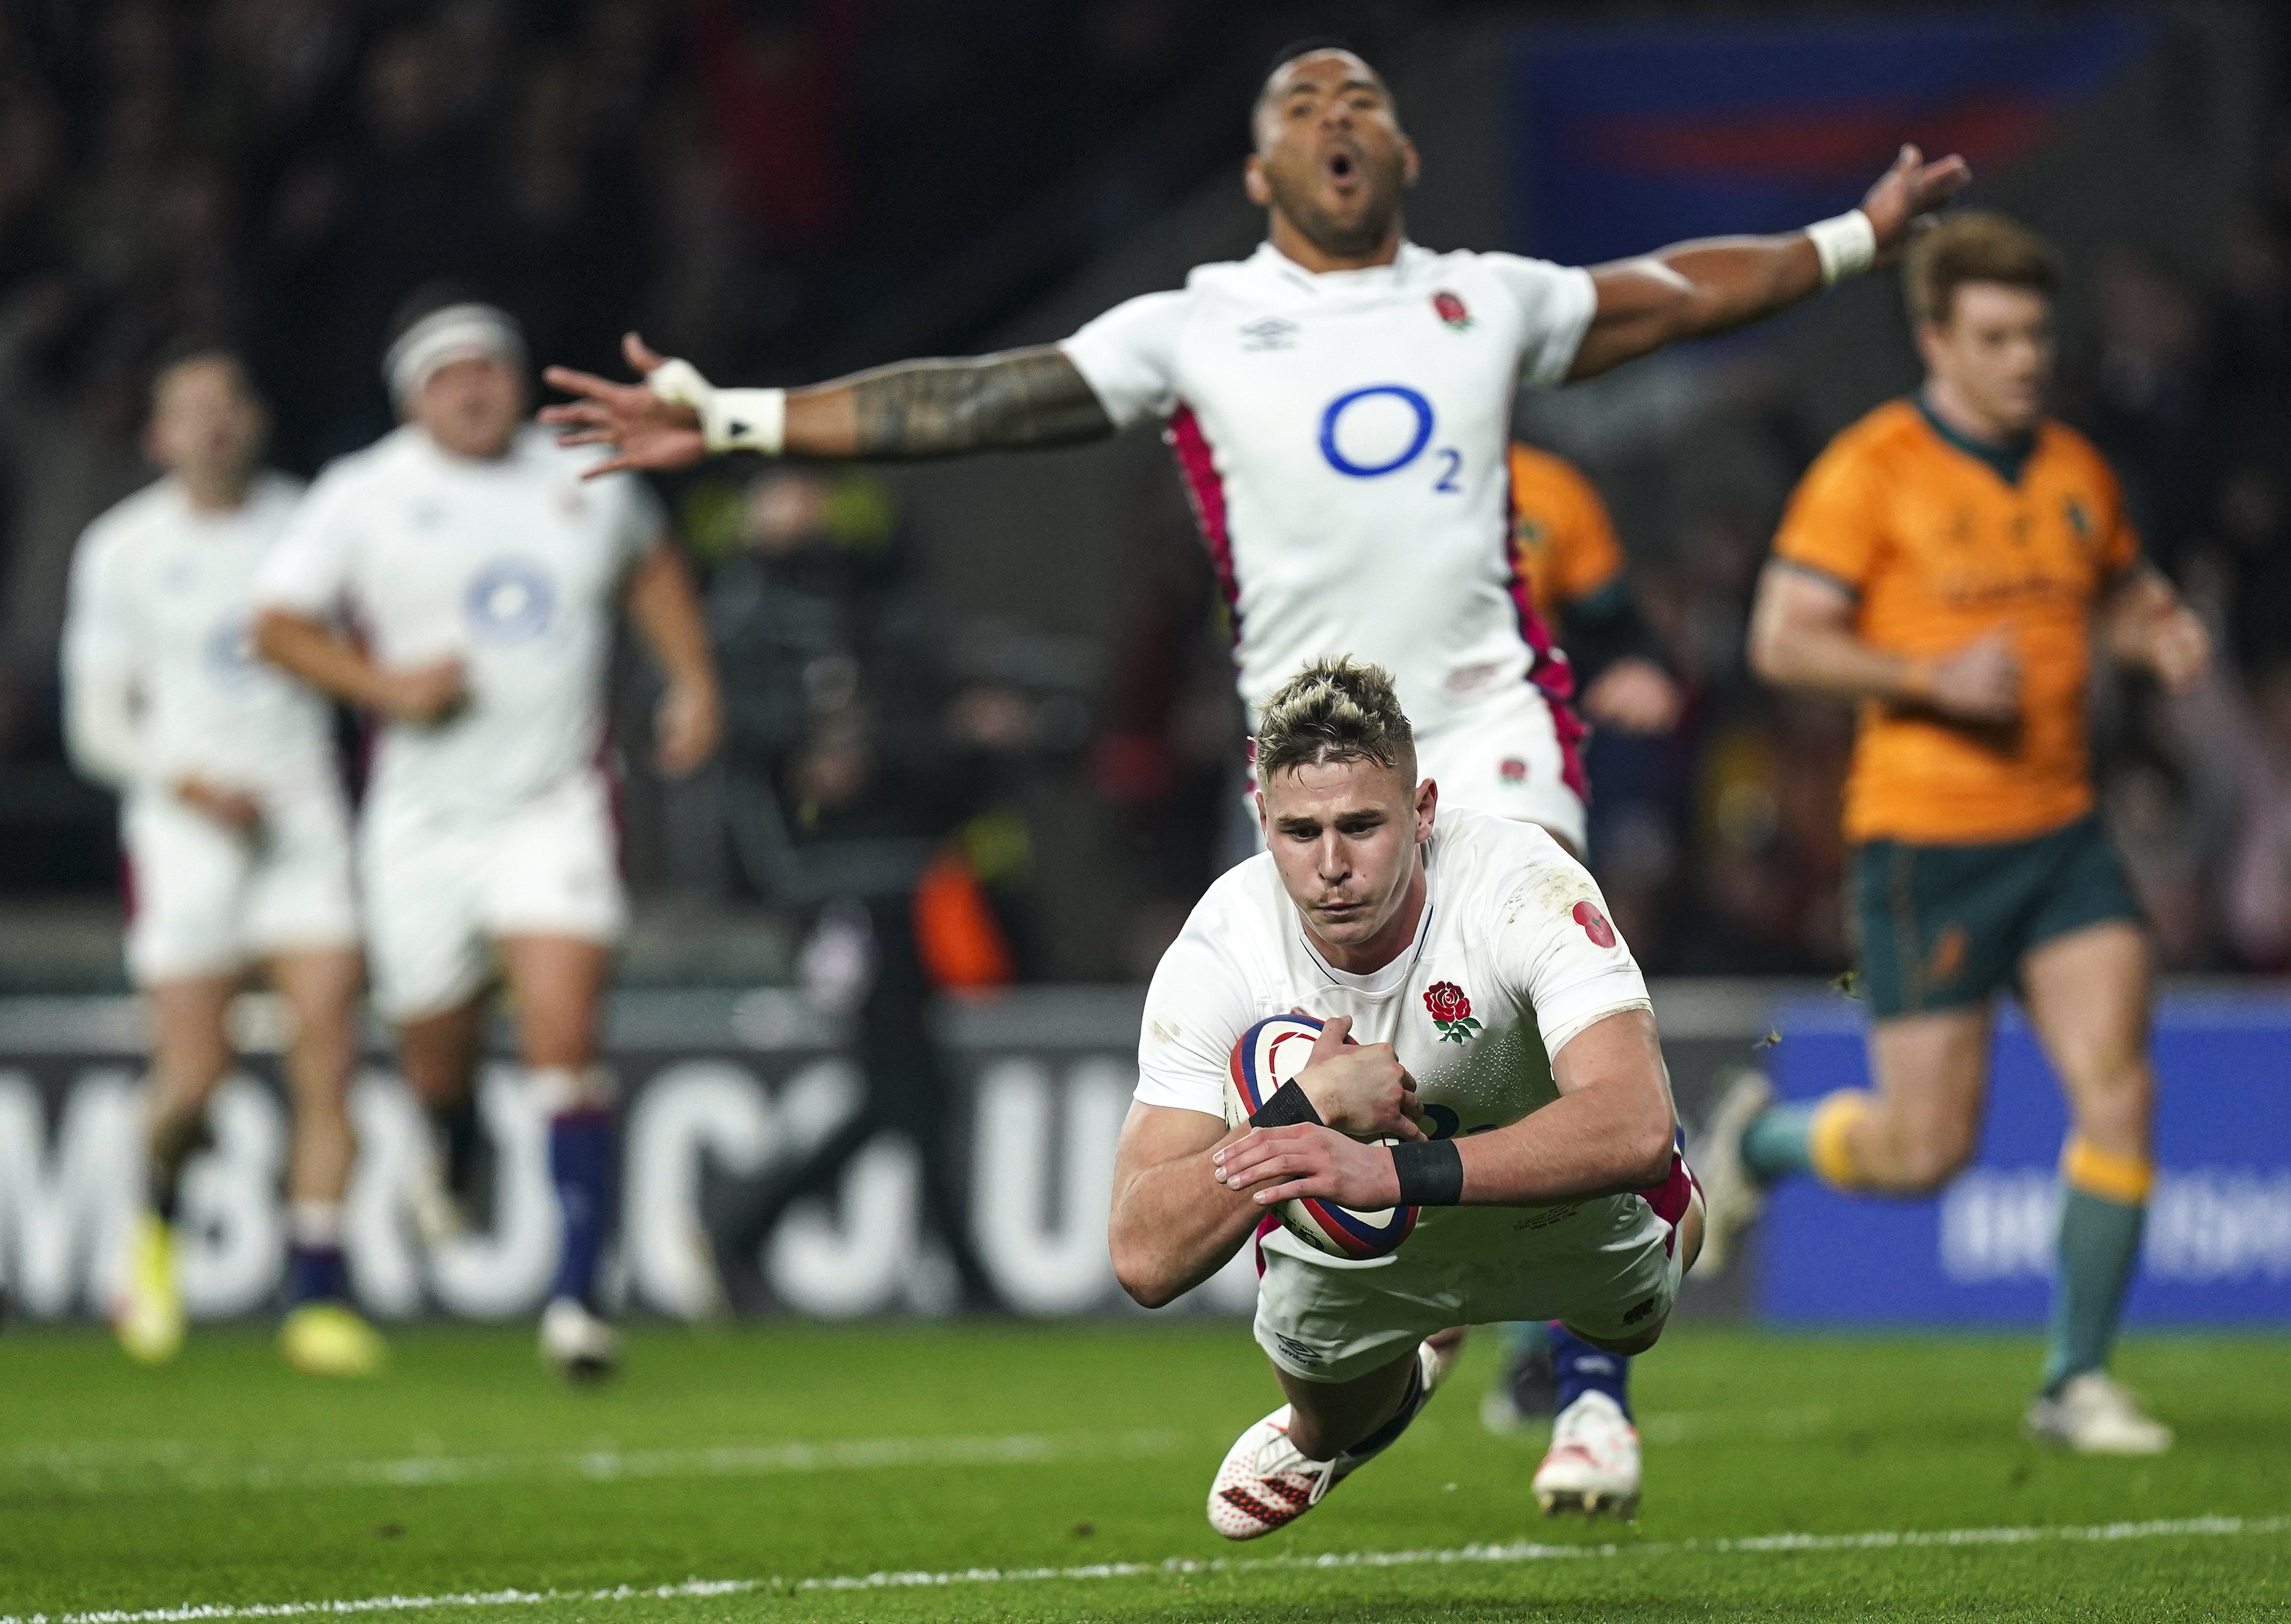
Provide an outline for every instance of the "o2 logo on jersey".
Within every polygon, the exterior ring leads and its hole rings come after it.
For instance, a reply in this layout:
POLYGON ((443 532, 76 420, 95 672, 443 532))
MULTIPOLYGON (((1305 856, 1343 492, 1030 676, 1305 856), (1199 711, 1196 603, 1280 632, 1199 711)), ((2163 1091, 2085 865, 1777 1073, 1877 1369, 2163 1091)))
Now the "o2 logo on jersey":
POLYGON ((220 681, 235 685, 247 681, 260 674, 262 665, 253 647, 252 623, 245 618, 235 618, 219 624, 208 634, 204 646, 205 664, 220 681))
MULTIPOLYGON (((1422 393, 1400 383, 1363 386, 1336 398, 1323 411, 1319 428, 1319 447, 1325 461, 1340 474, 1355 478, 1379 478, 1404 470, 1424 454, 1436 427, 1435 409, 1422 393)), ((1461 453, 1444 447, 1432 453, 1437 476, 1431 489, 1441 494, 1461 494, 1457 478, 1462 461, 1461 453)))
POLYGON ((471 579, 464 597, 464 612, 474 634, 483 641, 499 646, 527 642, 546 633, 551 623, 556 605, 556 588, 547 572, 527 559, 510 558, 487 563, 471 579))

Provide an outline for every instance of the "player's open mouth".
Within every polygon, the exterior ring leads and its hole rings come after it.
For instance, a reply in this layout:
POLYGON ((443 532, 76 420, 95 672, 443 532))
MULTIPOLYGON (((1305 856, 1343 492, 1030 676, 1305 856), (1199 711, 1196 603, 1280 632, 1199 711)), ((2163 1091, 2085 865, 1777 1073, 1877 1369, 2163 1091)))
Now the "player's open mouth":
POLYGON ((1347 189, 1360 177, 1362 166, 1356 156, 1349 150, 1339 149, 1330 153, 1324 160, 1324 169, 1330 179, 1341 189, 1347 189))

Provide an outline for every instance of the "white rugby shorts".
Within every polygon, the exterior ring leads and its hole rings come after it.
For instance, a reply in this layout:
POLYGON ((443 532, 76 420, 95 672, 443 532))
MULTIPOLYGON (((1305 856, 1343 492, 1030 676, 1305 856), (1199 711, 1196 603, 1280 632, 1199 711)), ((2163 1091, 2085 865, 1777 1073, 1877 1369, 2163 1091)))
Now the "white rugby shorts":
POLYGON ((481 991, 492 977, 491 944, 503 936, 561 936, 610 945, 620 937, 626 914, 607 782, 591 768, 506 811, 489 815, 441 814, 388 795, 369 802, 360 832, 360 869, 367 915, 369 958, 376 1005, 392 1021, 414 1019, 456 1008, 481 991))
POLYGON ((1583 798, 1568 781, 1569 759, 1549 703, 1531 683, 1508 684, 1463 717, 1416 735, 1419 776, 1436 781, 1441 806, 1462 808, 1539 825, 1564 840, 1579 856, 1588 848, 1588 813, 1583 798))
POLYGON ((1469 1253, 1410 1250, 1423 1230, 1387 1258, 1363 1262, 1330 1258, 1278 1230, 1266 1236, 1254 1332, 1258 1341, 1279 1369, 1305 1380, 1336 1384, 1354 1379, 1403 1356, 1425 1338, 1458 1325, 1556 1319, 1602 1342, 1629 1342, 1664 1323, 1676 1303, 1684 1272, 1684 1246, 1676 1230, 1692 1187, 1683 1161, 1675 1160, 1672 1181, 1645 1196, 1592 1199, 1570 1207, 1516 1210, 1532 1234, 1510 1246, 1469 1253))
MULTIPOLYGON (((1533 685, 1523 681, 1490 695, 1463 717, 1416 735, 1419 777, 1435 780, 1441 805, 1534 824, 1563 839, 1579 856, 1588 848, 1588 813, 1585 801, 1568 780, 1570 761, 1549 703, 1533 685)), ((1250 768, 1244 791, 1247 815, 1253 825, 1258 822, 1252 743, 1250 768)), ((1262 828, 1258 829, 1258 849, 1263 849, 1262 828)))
POLYGON ((137 985, 237 974, 259 960, 293 951, 357 947, 358 937, 347 813, 340 793, 328 785, 263 797, 264 823, 258 835, 243 835, 158 789, 132 794, 122 816, 130 903, 125 955, 131 977, 137 985))

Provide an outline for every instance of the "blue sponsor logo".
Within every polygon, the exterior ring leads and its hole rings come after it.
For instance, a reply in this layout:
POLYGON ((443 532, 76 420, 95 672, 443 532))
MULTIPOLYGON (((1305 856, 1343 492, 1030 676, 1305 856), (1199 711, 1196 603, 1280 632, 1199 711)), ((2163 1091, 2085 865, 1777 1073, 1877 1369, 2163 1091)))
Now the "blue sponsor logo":
POLYGON ((1334 399, 1324 411, 1320 423, 1319 444, 1322 456, 1334 470, 1348 477, 1364 478, 1384 476, 1406 467, 1421 454, 1434 435, 1435 412, 1427 399, 1418 391, 1400 384, 1379 384, 1355 390, 1334 399), (1339 446, 1340 429, 1346 414, 1359 404, 1386 397, 1403 404, 1413 414, 1413 433, 1399 454, 1381 462, 1355 462, 1339 446))
POLYGON ((236 684, 259 674, 261 663, 253 649, 251 622, 244 618, 233 618, 213 628, 205 640, 204 652, 206 666, 219 680, 236 684))
POLYGON ((551 576, 538 566, 523 559, 510 558, 489 562, 472 577, 464 598, 465 613, 474 634, 481 641, 496 645, 518 644, 541 637, 551 628, 556 606, 556 589, 551 576))

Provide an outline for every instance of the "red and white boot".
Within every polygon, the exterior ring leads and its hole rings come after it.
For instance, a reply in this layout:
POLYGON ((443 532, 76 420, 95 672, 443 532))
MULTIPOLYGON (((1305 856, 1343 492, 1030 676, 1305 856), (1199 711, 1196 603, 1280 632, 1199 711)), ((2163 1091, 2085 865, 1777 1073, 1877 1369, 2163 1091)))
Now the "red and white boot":
POLYGON ((1584 1392, 1555 1419, 1550 1448, 1531 1482, 1532 1491, 1546 1516, 1573 1511, 1593 1518, 1604 1513, 1627 1520, 1636 1517, 1641 1494, 1641 1456, 1638 1435, 1618 1404, 1605 1394, 1595 1390, 1584 1392))
POLYGON ((1379 1428, 1366 1449, 1342 1452, 1333 1459, 1316 1461, 1306 1458, 1290 1439, 1290 1407, 1285 1404, 1244 1432, 1227 1453, 1211 1485, 1207 1506, 1209 1521, 1218 1533, 1234 1541, 1257 1538, 1286 1525, 1317 1504, 1339 1482, 1391 1444, 1420 1411, 1444 1372, 1444 1360, 1428 1343, 1419 1347, 1418 1374, 1411 1396, 1394 1420, 1379 1428))

